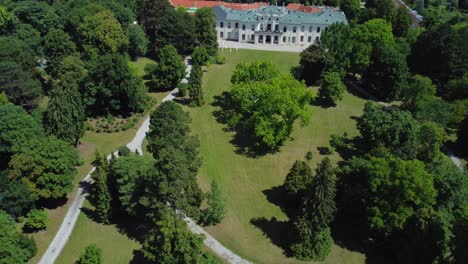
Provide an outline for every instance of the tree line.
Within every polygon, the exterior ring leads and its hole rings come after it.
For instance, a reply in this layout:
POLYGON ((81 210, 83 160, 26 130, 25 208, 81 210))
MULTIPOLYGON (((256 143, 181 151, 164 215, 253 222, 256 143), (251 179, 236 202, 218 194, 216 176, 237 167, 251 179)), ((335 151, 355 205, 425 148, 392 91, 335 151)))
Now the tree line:
MULTIPOLYGON (((48 224, 47 213, 42 208, 54 208, 66 201, 66 196, 73 188, 73 183, 77 173, 76 167, 83 164, 76 149, 85 133, 87 119, 105 116, 119 116, 126 117, 148 110, 151 104, 147 85, 130 62, 142 56, 149 56, 158 62, 149 76, 158 87, 150 87, 157 89, 174 88, 185 74, 185 67, 181 55, 189 55, 194 51, 195 43, 199 54, 195 56, 200 65, 215 57, 217 50, 216 36, 213 25, 214 15, 210 9, 200 10, 194 18, 181 10, 175 10, 165 1, 89 1, 74 0, 43 1, 29 0, 25 1, 10 1, 0 4, 0 115, 0 196, 2 201, 0 209, 18 222, 24 222, 24 232, 31 232, 46 229, 48 224), (163 13, 155 19, 163 19, 166 25, 162 30, 154 30, 145 15, 152 9, 163 13), (166 66, 175 63, 180 67, 179 71, 167 71, 166 66), (172 53, 167 60, 162 59, 164 53, 172 53), (179 79, 175 82, 162 79, 167 77, 179 79), (159 4, 167 8, 155 9, 159 4), (164 76, 168 72, 177 76, 164 76), (184 33, 175 37, 174 33, 184 33)), ((14 235, 14 239, 3 240, 2 248, 12 250, 11 262, 24 263, 36 252, 21 236, 14 235), (30 248, 30 254, 12 254, 18 245, 30 248)), ((193 86, 201 91, 201 75, 198 84, 193 86)), ((198 92, 196 98, 203 98, 202 93, 198 92)), ((200 104, 202 100, 194 100, 200 104)))

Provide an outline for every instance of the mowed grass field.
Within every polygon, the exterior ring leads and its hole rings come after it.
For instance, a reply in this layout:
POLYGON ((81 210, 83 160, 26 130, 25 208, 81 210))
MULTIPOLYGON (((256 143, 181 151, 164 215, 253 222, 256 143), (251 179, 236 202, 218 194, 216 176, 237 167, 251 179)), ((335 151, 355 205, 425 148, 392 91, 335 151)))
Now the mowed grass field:
MULTIPOLYGON (((104 259, 105 263, 127 263, 131 259, 132 251, 135 247, 135 242, 118 233, 116 228, 111 226, 104 226, 97 223, 92 220, 82 213, 78 219, 77 223, 70 240, 56 263, 74 263, 78 258, 82 250, 90 243, 94 242, 103 247, 104 259), (112 250, 112 245, 116 250, 112 250)), ((124 131, 112 133, 99 133, 88 131, 82 139, 82 143, 78 146, 79 155, 84 164, 78 168, 78 174, 75 178, 75 187, 84 178, 92 167, 91 162, 93 161, 95 151, 102 153, 109 154, 120 146, 125 145, 133 138, 137 130, 147 115, 139 119, 139 121, 135 127, 124 131)), ((49 222, 47 230, 32 234, 35 240, 38 248, 38 252, 35 257, 30 260, 29 263, 37 263, 53 239, 59 228, 76 193, 76 188, 74 191, 67 195, 68 199, 66 203, 54 209, 48 210, 49 222)), ((136 61, 131 63, 137 70, 140 75, 144 76, 144 66, 152 61, 147 58, 141 58, 136 61)), ((158 104, 169 92, 150 92, 149 95, 156 99, 158 104)), ((48 97, 42 101, 41 108, 47 108, 48 97)))
MULTIPOLYGON (((232 133, 224 131, 225 125, 218 123, 212 112, 219 110, 219 106, 213 106, 214 97, 230 89, 230 78, 235 65, 241 62, 269 61, 278 65, 282 72, 289 72, 292 66, 297 66, 299 59, 299 53, 289 53, 243 50, 229 52, 221 51, 222 55, 226 56, 226 65, 212 65, 204 70, 203 87, 207 104, 200 108, 185 107, 191 113, 193 133, 199 135, 203 164, 198 177, 199 183, 206 192, 212 179, 217 179, 224 193, 227 213, 223 223, 206 229, 225 246, 246 259, 259 263, 295 263, 300 261, 285 256, 282 249, 274 244, 270 238, 281 241, 281 224, 277 222, 287 220, 286 216, 279 207, 268 200, 273 193, 271 189, 282 184, 288 172, 295 160, 304 160, 305 153, 313 151, 313 159, 310 164, 314 167, 324 157, 319 154, 317 147, 329 146, 329 135, 347 133, 351 135, 358 134, 352 117, 361 115, 365 101, 346 92, 343 100, 336 107, 326 108, 311 106, 313 114, 310 126, 304 127, 295 127, 291 140, 286 142, 279 152, 255 158, 236 153, 236 147, 230 141, 234 138, 232 133), (274 218, 279 221, 271 221, 267 234, 251 223, 251 219, 263 217, 267 220, 274 218)), ((350 251, 335 245, 325 263, 365 263, 365 256, 359 253, 350 251)), ((332 154, 331 159, 335 161, 339 158, 332 154)))

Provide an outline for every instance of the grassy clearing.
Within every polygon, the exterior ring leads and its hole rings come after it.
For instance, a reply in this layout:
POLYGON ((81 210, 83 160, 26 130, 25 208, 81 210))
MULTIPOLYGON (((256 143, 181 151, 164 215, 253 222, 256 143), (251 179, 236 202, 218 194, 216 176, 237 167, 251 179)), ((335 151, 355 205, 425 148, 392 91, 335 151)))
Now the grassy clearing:
MULTIPOLYGON (((257 158, 250 158, 244 155, 236 154, 236 147, 230 143, 234 135, 223 130, 224 126, 216 121, 212 113, 220 108, 211 105, 215 96, 230 89, 230 77, 236 64, 242 62, 248 62, 261 60, 270 61, 278 65, 282 72, 288 72, 292 66, 297 65, 299 58, 298 54, 260 51, 239 50, 231 53, 225 52, 226 59, 226 65, 211 65, 204 74, 203 85, 207 104, 200 108, 186 108, 191 112, 193 133, 199 136, 201 144, 201 154, 203 161, 203 165, 199 175, 199 183, 205 191, 213 178, 218 180, 224 192, 228 213, 222 224, 206 229, 223 244, 238 254, 257 263, 294 263, 299 261, 284 256, 282 249, 271 242, 281 240, 281 221, 286 220, 286 216, 279 207, 268 201, 275 199, 274 187, 282 184, 287 173, 295 160, 304 158, 307 151, 313 151, 312 165, 322 159, 316 147, 328 146, 330 133, 341 134, 346 131, 351 135, 356 135, 355 121, 351 117, 360 115, 364 104, 363 100, 346 93, 343 100, 336 107, 324 109, 318 106, 312 106, 313 116, 311 124, 306 127, 296 127, 292 136, 292 140, 287 142, 277 154, 270 154, 257 158), (262 227, 266 232, 250 223, 252 219, 262 217, 268 220, 274 218, 278 221, 269 221, 268 225, 262 227)), ((338 246, 334 246, 331 254, 324 263, 364 263, 365 257, 361 254, 349 251, 338 246)), ((337 155, 331 158, 337 160, 337 155)))
MULTIPOLYGON (((87 131, 82 140, 81 145, 77 148, 79 152, 80 158, 84 162, 83 166, 78 167, 78 175, 75 179, 75 187, 85 177, 91 168, 91 163, 94 158, 95 151, 108 154, 122 145, 126 145, 134 136, 137 130, 148 114, 144 114, 134 127, 125 131, 110 133, 99 133, 87 131)), ((35 257, 31 259, 29 263, 37 263, 51 242, 58 230, 76 193, 76 189, 68 195, 66 203, 52 210, 48 210, 49 220, 49 224, 47 230, 36 233, 33 236, 36 242, 38 248, 38 252, 35 257)), ((98 225, 87 217, 81 214, 77 222, 77 226, 85 226, 90 227, 89 231, 85 231, 78 232, 74 230, 70 241, 83 241, 83 243, 87 241, 99 241, 107 237, 102 235, 109 231, 109 238, 108 243, 113 245, 117 248, 133 248, 134 242, 129 239, 117 239, 113 242, 113 238, 118 236, 107 226, 98 225), (99 230, 101 227, 103 232, 91 232, 91 230, 99 230), (89 236, 89 239, 83 239, 89 236)), ((65 247, 64 252, 70 250, 78 255, 87 244, 80 245, 68 243, 65 247)), ((132 64, 137 65, 138 73, 144 75, 144 65, 152 60, 145 58, 141 58, 132 64)), ((156 99, 158 104, 169 92, 153 92, 149 95, 156 99)), ((125 258, 126 252, 115 251, 111 253, 116 256, 113 259, 125 258)), ((46 99, 41 102, 41 107, 45 108, 47 103, 46 99)), ((105 262, 108 263, 122 263, 120 262, 105 262)), ((65 262, 72 263, 76 260, 65 262)))

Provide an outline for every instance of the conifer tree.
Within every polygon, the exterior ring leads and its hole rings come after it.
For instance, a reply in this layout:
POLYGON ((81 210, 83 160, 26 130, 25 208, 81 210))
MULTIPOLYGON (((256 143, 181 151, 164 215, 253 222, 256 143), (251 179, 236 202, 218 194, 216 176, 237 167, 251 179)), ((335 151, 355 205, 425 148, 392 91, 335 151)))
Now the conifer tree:
POLYGON ((207 195, 207 200, 208 208, 204 211, 203 220, 204 224, 209 225, 214 225, 220 223, 224 217, 226 212, 223 199, 221 190, 216 180, 213 180, 211 184, 211 191, 207 195))
POLYGON ((316 174, 313 180, 310 190, 303 199, 303 204, 302 211, 293 221, 294 226, 296 233, 296 242, 291 246, 291 250, 297 259, 308 260, 323 261, 330 252, 333 241, 331 237, 329 226, 334 217, 336 206, 334 201, 336 190, 336 178, 333 167, 329 158, 325 158, 316 170, 316 174))
POLYGON ((76 83, 72 82, 68 84, 70 86, 66 87, 64 81, 59 81, 50 93, 50 100, 45 116, 45 126, 48 133, 54 135, 58 138, 76 146, 79 142, 80 138, 84 135, 85 129, 84 125, 86 120, 84 108, 76 83))
POLYGON ((93 173, 92 176, 94 182, 93 185, 93 200, 95 207, 96 212, 100 222, 107 224, 109 223, 111 212, 111 195, 109 191, 108 184, 107 175, 109 170, 108 167, 108 162, 105 157, 101 155, 97 151, 95 163, 96 169, 93 173))
POLYGON ((190 75, 189 88, 189 93, 191 101, 191 104, 195 106, 200 106, 204 104, 203 92, 202 87, 202 78, 203 72, 201 66, 198 64, 194 64, 190 75))

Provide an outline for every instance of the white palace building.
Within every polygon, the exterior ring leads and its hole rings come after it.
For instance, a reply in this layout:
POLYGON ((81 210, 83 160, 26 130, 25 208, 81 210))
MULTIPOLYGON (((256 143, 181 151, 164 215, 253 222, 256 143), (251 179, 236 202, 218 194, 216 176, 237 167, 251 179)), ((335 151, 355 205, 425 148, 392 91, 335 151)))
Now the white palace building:
POLYGON ((296 10, 291 10, 290 8, 278 6, 260 6, 255 9, 241 10, 233 9, 222 5, 218 5, 213 8, 217 19, 216 26, 217 36, 219 42, 226 40, 243 43, 289 45, 307 46, 320 40, 321 33, 334 23, 342 23, 347 24, 346 18, 343 12, 339 9, 328 7, 308 7, 308 9, 296 10))

